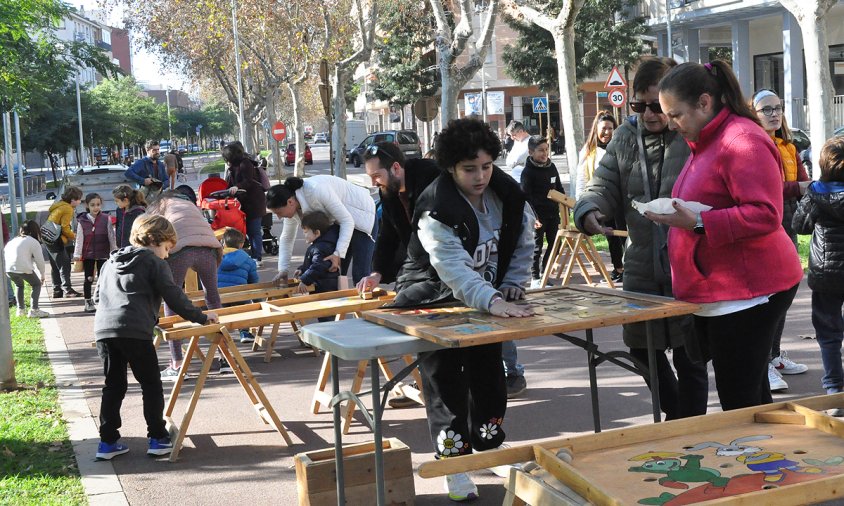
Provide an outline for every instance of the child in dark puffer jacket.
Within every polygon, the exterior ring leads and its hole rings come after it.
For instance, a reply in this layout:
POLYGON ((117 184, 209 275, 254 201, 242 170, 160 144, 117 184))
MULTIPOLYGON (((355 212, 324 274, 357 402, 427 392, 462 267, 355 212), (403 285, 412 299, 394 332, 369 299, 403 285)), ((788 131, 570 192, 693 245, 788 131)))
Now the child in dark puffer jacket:
MULTIPOLYGON (((218 270, 218 287, 222 288, 226 287, 257 283, 259 280, 256 261, 242 249, 245 241, 245 235, 235 228, 227 228, 222 237, 223 248, 223 258, 218 270)), ((250 343, 254 341, 254 337, 248 329, 240 329, 240 343, 250 343)))
MULTIPOLYGON (((820 180, 812 183, 799 203, 792 222, 793 230, 799 234, 812 234, 808 274, 808 284, 812 291, 812 322, 815 329, 824 369, 822 385, 828 394, 844 393, 844 369, 841 351, 844 338, 844 319, 841 314, 844 303, 844 137, 834 137, 826 142, 821 151, 819 163, 821 173, 820 180)), ((830 411, 831 416, 844 417, 844 404, 830 411)))
POLYGON ((302 216, 302 226, 305 238, 309 245, 305 253, 303 263, 293 275, 301 281, 298 288, 300 293, 308 293, 307 285, 315 285, 315 293, 321 293, 338 290, 338 283, 339 273, 330 271, 331 262, 325 259, 335 251, 339 233, 339 225, 333 225, 327 215, 321 212, 313 212, 302 216))

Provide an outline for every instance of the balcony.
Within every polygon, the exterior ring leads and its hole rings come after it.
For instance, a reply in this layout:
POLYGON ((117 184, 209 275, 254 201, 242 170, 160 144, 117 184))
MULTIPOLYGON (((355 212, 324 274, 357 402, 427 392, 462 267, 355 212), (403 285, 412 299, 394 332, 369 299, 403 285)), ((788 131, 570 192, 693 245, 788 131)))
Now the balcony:
POLYGON ((110 52, 112 47, 111 44, 105 42, 101 40, 99 40, 95 42, 96 47, 97 47, 102 49, 108 52, 110 52))

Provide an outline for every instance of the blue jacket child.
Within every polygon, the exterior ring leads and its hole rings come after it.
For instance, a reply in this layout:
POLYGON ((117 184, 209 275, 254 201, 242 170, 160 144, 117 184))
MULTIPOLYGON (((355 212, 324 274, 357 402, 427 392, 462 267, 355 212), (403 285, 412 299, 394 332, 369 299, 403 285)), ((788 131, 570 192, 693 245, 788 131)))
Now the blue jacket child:
POLYGON ((336 248, 336 244, 339 237, 339 225, 331 223, 330 219, 323 213, 317 211, 303 215, 302 220, 302 226, 306 240, 310 243, 305 253, 303 262, 294 275, 300 279, 299 292, 307 291, 306 286, 315 284, 315 293, 320 293, 338 290, 339 271, 330 272, 331 262, 324 259, 333 254, 336 248))
MULTIPOLYGON (((221 241, 224 247, 223 252, 224 256, 218 270, 218 287, 222 288, 226 287, 257 283, 259 279, 256 262, 242 248, 245 241, 245 235, 238 230, 233 228, 226 228, 221 241)), ((249 343, 254 342, 254 336, 247 328, 239 329, 241 343, 249 343)), ((225 363, 221 361, 221 367, 228 367, 225 363)))

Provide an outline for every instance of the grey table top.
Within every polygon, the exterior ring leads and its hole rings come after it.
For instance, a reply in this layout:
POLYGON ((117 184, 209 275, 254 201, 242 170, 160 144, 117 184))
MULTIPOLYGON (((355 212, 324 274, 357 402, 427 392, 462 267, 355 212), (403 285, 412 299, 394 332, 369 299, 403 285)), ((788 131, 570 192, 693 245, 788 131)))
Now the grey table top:
POLYGON ((339 321, 316 323, 302 327, 302 338, 304 342, 330 353, 340 359, 353 361, 366 360, 388 356, 396 356, 436 350, 445 348, 435 343, 411 336, 362 319, 348 319, 339 321))

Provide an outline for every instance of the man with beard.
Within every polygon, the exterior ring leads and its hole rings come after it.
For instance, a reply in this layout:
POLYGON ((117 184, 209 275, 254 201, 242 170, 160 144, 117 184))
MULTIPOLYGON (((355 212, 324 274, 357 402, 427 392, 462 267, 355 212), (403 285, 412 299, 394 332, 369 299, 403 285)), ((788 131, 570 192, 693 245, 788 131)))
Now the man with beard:
POLYGON ((417 198, 422 192, 440 173, 436 163, 429 159, 419 159, 405 160, 402 151, 392 142, 377 142, 364 152, 365 169, 373 184, 379 188, 381 207, 381 227, 377 238, 373 259, 373 272, 359 281, 356 288, 361 292, 370 291, 381 283, 393 283, 406 256, 406 250, 411 234, 411 222, 417 198))
POLYGON ((127 179, 134 181, 140 186, 145 195, 158 193, 163 188, 169 187, 169 179, 165 165, 160 159, 160 146, 158 140, 148 140, 145 145, 147 155, 141 159, 134 162, 124 174, 127 179))
MULTIPOLYGON (((417 198, 427 186, 439 176, 440 172, 435 162, 429 159, 419 159, 405 160, 402 151, 392 142, 378 142, 367 149, 364 154, 365 169, 372 182, 379 190, 381 210, 381 223, 373 257, 371 274, 361 279, 356 286, 359 292, 370 291, 382 283, 390 283, 394 282, 405 259, 407 247, 412 231, 411 222, 417 198)), ((394 408, 411 407, 418 404, 414 400, 402 395, 389 399, 389 405, 394 408)))

